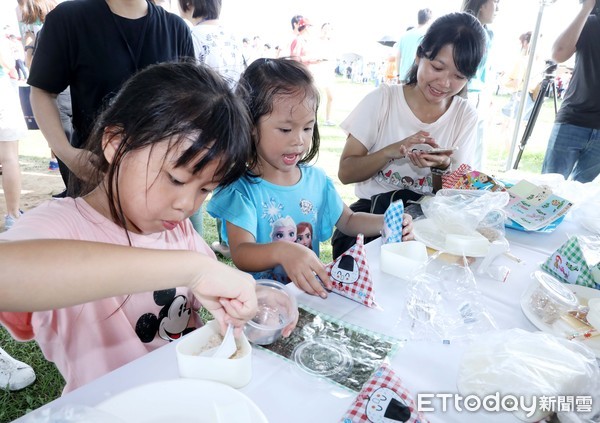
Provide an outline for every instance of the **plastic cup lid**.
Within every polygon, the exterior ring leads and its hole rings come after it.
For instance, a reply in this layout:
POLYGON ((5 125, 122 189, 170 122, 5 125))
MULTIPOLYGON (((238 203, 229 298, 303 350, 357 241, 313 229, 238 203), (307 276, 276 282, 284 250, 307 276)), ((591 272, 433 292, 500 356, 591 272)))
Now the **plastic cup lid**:
POLYGON ((339 374, 349 373, 353 366, 353 360, 352 356, 346 347, 340 344, 324 338, 317 338, 304 341, 296 346, 293 353, 293 358, 298 367, 310 374, 318 376, 331 376, 339 374))
POLYGON ((567 288, 564 284, 548 274, 541 271, 535 271, 534 275, 538 282, 553 299, 567 306, 575 308, 579 305, 579 301, 573 292, 567 288))

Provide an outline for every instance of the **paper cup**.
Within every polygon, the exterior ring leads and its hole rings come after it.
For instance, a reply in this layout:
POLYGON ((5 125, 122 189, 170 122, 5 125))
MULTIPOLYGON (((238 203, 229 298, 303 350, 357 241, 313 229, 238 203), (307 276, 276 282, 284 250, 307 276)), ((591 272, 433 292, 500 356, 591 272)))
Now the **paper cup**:
POLYGON ((384 272, 403 279, 410 279, 424 268, 428 258, 425 244, 419 241, 405 241, 407 242, 383 244, 381 248, 380 261, 380 269, 384 272))

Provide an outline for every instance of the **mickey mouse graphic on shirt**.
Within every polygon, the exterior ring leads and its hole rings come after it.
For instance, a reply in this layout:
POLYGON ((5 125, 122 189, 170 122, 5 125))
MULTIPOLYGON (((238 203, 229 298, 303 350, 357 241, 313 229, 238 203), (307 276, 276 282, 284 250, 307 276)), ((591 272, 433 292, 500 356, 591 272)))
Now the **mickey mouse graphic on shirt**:
POLYGON ((153 295, 154 301, 158 306, 163 306, 157 315, 150 313, 145 313, 138 319, 135 329, 136 333, 142 342, 147 343, 152 342, 156 335, 165 340, 170 341, 178 339, 182 336, 194 330, 188 327, 191 315, 191 309, 188 305, 188 298, 182 295, 176 295, 176 289, 168 289, 164 290, 154 291, 153 295))

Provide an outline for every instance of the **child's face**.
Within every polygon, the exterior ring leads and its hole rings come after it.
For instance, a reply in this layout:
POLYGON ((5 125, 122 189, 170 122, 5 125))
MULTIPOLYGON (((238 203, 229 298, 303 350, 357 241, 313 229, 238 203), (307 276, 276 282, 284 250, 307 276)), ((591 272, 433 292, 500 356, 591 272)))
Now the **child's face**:
POLYGON ((214 175, 219 163, 215 160, 194 176, 191 166, 175 168, 175 162, 180 156, 183 149, 190 146, 186 143, 168 152, 168 141, 163 141, 137 151, 131 152, 121 161, 119 180, 119 198, 128 222, 128 229, 134 232, 146 234, 171 230, 179 223, 193 214, 200 206, 208 194, 217 187, 218 181, 214 181, 214 175))
POLYGON ((436 104, 444 102, 460 92, 467 82, 467 78, 461 73, 456 68, 453 57, 453 46, 449 44, 441 48, 435 58, 429 59, 424 57, 419 59, 417 75, 417 86, 425 98, 429 103, 436 104))
POLYGON ((306 153, 311 145, 315 121, 315 111, 316 105, 314 100, 305 98, 303 91, 293 95, 279 95, 275 97, 272 114, 261 117, 258 124, 260 138, 256 146, 261 173, 264 178, 274 183, 287 184, 296 183, 299 176, 297 165, 299 161, 306 153))

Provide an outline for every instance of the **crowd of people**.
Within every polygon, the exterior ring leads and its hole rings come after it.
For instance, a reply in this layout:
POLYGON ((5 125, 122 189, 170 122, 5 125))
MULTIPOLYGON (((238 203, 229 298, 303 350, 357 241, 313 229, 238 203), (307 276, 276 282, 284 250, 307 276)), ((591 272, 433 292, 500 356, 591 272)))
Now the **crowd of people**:
MULTIPOLYGON (((239 331, 257 309, 253 279, 273 278, 325 299, 331 284, 319 255, 320 243, 331 239, 334 258, 351 248, 360 232, 369 240, 379 236, 385 210, 393 201, 417 200, 440 189, 442 177, 466 163, 476 170, 481 163, 482 122, 486 106, 484 91, 492 33, 488 27, 498 10, 498 0, 466 0, 461 11, 434 17, 428 8, 418 12, 418 24, 397 42, 396 83, 380 85, 366 96, 339 126, 348 135, 339 162, 338 180, 355 186, 356 203, 345 205, 330 178, 313 163, 320 149, 318 109, 325 106, 324 126, 331 125, 331 107, 335 98, 329 22, 316 29, 305 16, 293 15, 287 53, 255 57, 220 21, 221 0, 179 0, 180 17, 147 0, 80 0, 55 3, 51 0, 19 0, 19 8, 46 7, 31 42, 32 61, 27 77, 36 123, 65 170, 65 195, 22 213, 17 145, 26 128, 12 79, 20 79, 8 38, 3 37, 0 52, 0 160, 7 212, 4 232, 0 234, 0 322, 16 340, 35 340, 65 378, 66 393, 202 325, 197 312, 202 305, 225 327, 232 323, 239 331), (202 238, 202 205, 211 193, 206 211, 219 221, 220 240, 210 247, 202 238), (59 98, 69 88, 72 130, 66 131, 59 98), (215 251, 232 258, 234 267, 216 260, 215 251), (168 333, 161 329, 164 319, 170 319, 168 333), (424 145, 445 151, 428 152, 424 145)), ((591 73, 600 66, 594 35, 600 32, 595 0, 583 0, 581 10, 554 44, 554 60, 561 62, 577 53, 573 79, 565 94, 542 169, 585 183, 600 174, 598 83, 591 73)), ((0 389, 20 390, 36 379, 32 369, 0 350, 0 389)), ((403 214, 402 240, 413 239, 411 215, 403 214)))

